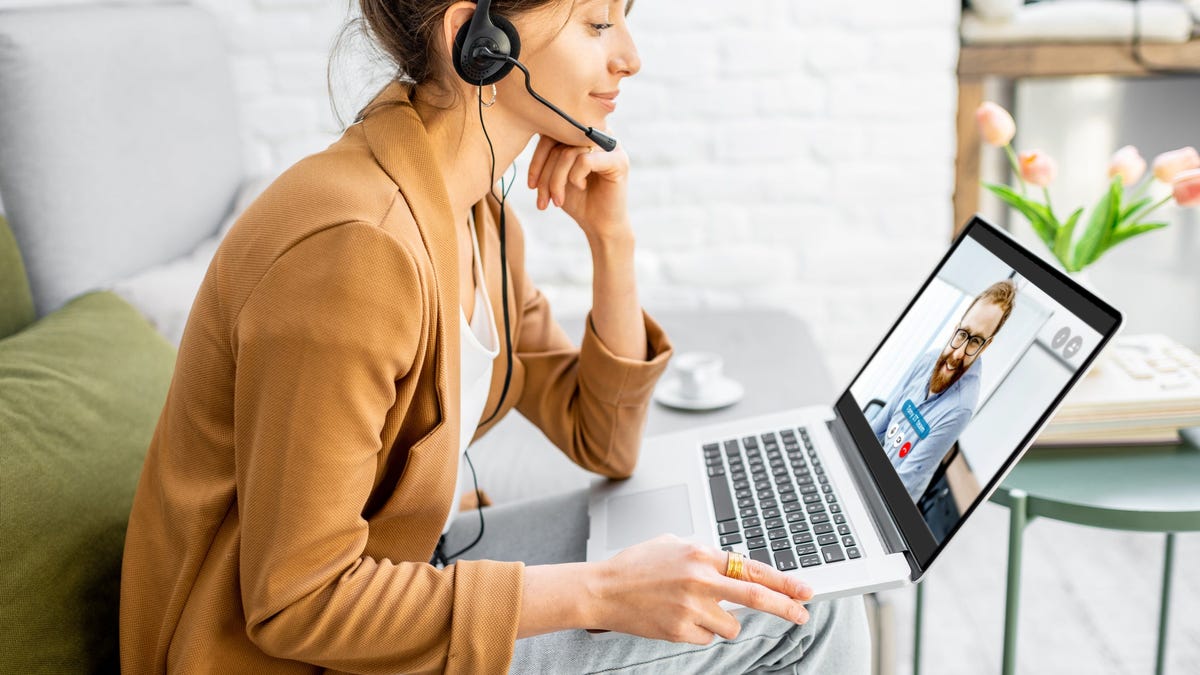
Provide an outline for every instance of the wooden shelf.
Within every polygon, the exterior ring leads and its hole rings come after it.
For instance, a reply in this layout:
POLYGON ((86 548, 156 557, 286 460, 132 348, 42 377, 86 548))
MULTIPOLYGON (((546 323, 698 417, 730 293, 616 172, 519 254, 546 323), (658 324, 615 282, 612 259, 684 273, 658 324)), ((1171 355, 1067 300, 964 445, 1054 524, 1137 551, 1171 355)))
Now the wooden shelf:
POLYGON ((1149 70, 1136 60, 1130 44, 1077 44, 1055 43, 1001 45, 965 45, 961 47, 958 66, 958 77, 984 77, 991 76, 1011 78, 1095 75, 1136 76, 1156 75, 1155 69, 1200 71, 1200 38, 1186 43, 1170 44, 1141 44, 1138 49, 1144 62, 1151 65, 1149 70))

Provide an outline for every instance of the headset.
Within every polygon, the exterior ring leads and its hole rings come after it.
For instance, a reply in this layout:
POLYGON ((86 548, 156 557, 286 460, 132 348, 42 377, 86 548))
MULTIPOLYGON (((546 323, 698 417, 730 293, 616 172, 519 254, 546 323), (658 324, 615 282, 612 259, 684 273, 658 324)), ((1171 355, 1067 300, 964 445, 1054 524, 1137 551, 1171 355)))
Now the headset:
MULTIPOLYGON (((456 72, 465 82, 479 87, 479 116, 492 158, 490 178, 495 177, 495 156, 491 141, 483 121, 482 87, 496 83, 510 73, 515 66, 524 74, 525 87, 531 96, 581 131, 592 142, 609 153, 617 147, 617 140, 604 132, 583 125, 533 90, 529 71, 518 59, 522 42, 514 25, 504 17, 490 14, 491 0, 477 0, 475 12, 470 22, 464 24, 456 35, 452 51, 452 61, 456 72)), ((506 372, 502 392, 493 412, 480 426, 488 424, 499 412, 510 385, 512 373, 512 349, 507 288, 508 284, 506 248, 505 201, 511 184, 501 192, 500 203, 499 231, 502 281, 501 287, 506 346, 506 372)), ((445 535, 438 540, 432 563, 444 565, 471 549, 481 540, 484 532, 483 504, 473 464, 467 451, 465 456, 471 469, 479 509, 480 529, 475 541, 451 555, 444 552, 445 535)), ((494 195, 493 183, 488 190, 494 195)))

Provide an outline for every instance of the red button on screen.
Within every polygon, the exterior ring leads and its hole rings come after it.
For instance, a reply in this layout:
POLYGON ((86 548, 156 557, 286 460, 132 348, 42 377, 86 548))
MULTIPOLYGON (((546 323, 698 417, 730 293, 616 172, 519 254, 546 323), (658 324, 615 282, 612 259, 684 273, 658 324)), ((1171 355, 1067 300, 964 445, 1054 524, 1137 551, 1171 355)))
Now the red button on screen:
POLYGON ((905 457, 910 451, 912 446, 911 442, 905 442, 901 448, 899 454, 901 458, 905 457))

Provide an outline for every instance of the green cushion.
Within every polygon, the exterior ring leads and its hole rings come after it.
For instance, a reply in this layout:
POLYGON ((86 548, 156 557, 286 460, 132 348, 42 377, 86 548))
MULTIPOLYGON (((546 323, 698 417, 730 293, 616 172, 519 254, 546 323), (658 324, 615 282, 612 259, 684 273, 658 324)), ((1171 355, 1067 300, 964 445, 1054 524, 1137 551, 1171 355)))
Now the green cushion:
POLYGON ((0 338, 4 338, 21 330, 33 322, 35 315, 33 300, 21 255, 14 237, 5 218, 0 214, 0 338))
POLYGON ((175 350, 137 311, 111 292, 95 292, 75 299, 27 329, 0 341, 0 594, 0 673, 117 672, 118 611, 120 568, 126 525, 143 459, 165 399, 174 365, 175 350))

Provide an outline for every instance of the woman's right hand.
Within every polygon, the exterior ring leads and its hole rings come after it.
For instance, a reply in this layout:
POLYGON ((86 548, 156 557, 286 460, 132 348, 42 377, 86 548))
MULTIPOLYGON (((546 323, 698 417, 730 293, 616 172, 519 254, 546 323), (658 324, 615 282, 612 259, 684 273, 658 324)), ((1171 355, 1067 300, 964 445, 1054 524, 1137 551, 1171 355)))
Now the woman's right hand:
POLYGON ((744 560, 743 581, 725 576, 727 552, 683 540, 673 535, 664 535, 624 550, 612 558, 598 563, 592 588, 594 627, 652 638, 703 645, 711 643, 714 634, 733 640, 740 632, 740 622, 718 604, 721 599, 769 613, 799 624, 808 621, 809 615, 803 604, 812 598, 812 589, 801 581, 748 557, 744 560))

